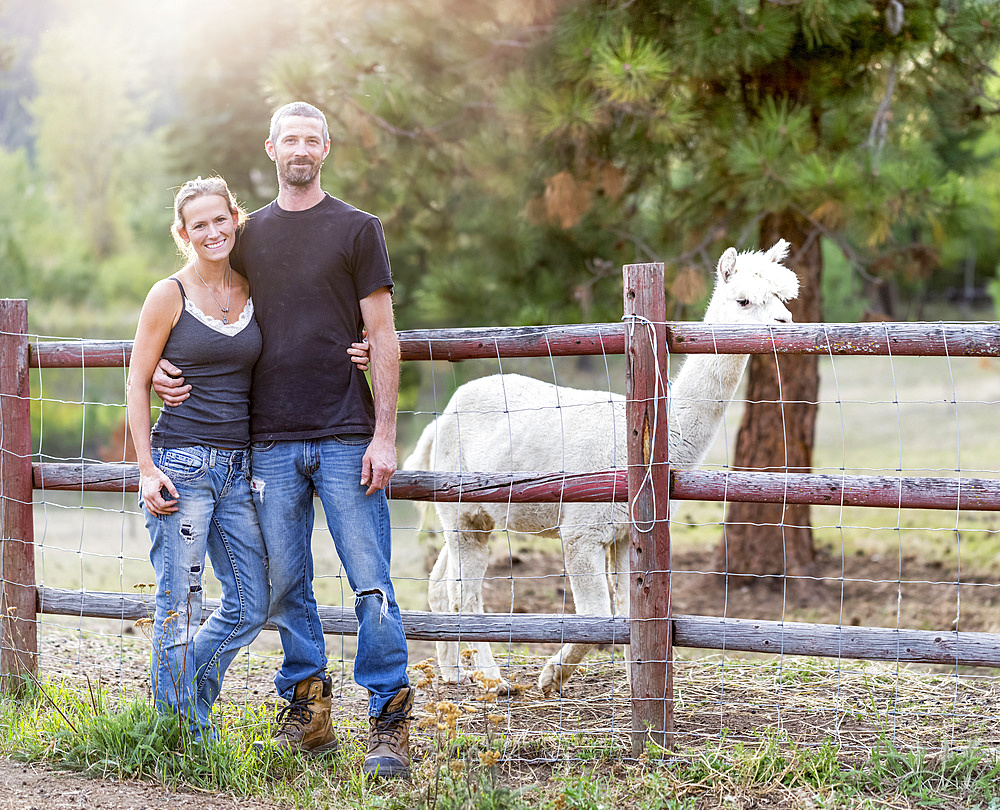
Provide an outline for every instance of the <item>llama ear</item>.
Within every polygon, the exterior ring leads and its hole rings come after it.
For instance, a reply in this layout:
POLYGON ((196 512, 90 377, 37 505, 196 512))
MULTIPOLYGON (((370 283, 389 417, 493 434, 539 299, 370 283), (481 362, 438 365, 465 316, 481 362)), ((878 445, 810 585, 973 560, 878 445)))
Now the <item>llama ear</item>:
POLYGON ((765 254, 765 258, 772 263, 781 263, 788 255, 791 246, 790 243, 783 239, 779 239, 765 254))
POLYGON ((735 270, 737 257, 737 250, 733 247, 729 247, 722 255, 719 260, 717 267, 717 272, 719 276, 724 283, 728 283, 732 276, 735 270))

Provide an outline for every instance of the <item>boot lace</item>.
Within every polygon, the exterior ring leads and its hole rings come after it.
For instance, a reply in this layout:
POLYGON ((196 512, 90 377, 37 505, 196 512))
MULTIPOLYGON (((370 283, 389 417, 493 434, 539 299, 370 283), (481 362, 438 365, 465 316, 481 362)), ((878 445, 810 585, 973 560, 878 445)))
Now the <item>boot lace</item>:
POLYGON ((402 733, 405 722, 411 719, 409 713, 409 707, 405 706, 395 711, 387 713, 371 718, 371 748, 383 743, 392 744, 397 742, 402 733))
POLYGON ((294 699, 277 713, 277 719, 279 726, 279 732, 295 729, 301 729, 309 725, 314 713, 310 706, 312 702, 310 698, 294 699))

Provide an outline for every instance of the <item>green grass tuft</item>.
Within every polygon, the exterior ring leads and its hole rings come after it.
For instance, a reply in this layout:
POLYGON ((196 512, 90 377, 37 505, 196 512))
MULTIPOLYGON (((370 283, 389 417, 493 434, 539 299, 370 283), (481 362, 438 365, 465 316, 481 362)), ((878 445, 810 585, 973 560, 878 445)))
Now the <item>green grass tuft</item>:
MULTIPOLYGON (((0 695, 0 756, 45 762, 100 778, 152 780, 165 786, 264 799, 309 810, 332 807, 362 810, 526 810, 597 810, 614 807, 681 809, 716 806, 754 806, 763 800, 790 807, 956 806, 1000 810, 1000 758, 995 750, 975 747, 932 753, 913 747, 896 747, 892 733, 884 729, 867 754, 843 752, 829 739, 818 746, 803 745, 781 730, 763 728, 738 743, 725 737, 662 759, 660 750, 651 748, 638 760, 628 758, 626 750, 577 735, 553 744, 564 751, 539 783, 533 777, 530 764, 495 759, 509 746, 495 731, 442 733, 430 750, 414 750, 413 782, 371 780, 362 771, 365 733, 362 724, 337 729, 342 743, 340 753, 316 758, 268 749, 258 755, 252 743, 269 738, 274 726, 274 708, 224 705, 213 716, 220 739, 209 745, 193 744, 174 717, 159 715, 146 699, 115 700, 102 686, 41 683, 28 687, 18 698, 0 695)), ((553 749, 542 745, 537 757, 549 760, 553 749)))

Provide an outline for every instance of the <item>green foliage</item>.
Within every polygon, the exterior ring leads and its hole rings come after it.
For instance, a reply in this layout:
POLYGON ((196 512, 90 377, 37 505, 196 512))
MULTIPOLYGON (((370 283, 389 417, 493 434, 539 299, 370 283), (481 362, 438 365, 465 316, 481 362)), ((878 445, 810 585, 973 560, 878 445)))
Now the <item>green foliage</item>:
POLYGON ((844 256, 828 241, 824 239, 823 248, 824 272, 822 281, 823 285, 822 290, 825 318, 828 322, 841 323, 852 323, 860 321, 865 311, 865 299, 860 278, 854 272, 844 256))
POLYGON ((659 46, 648 40, 635 36, 627 29, 616 36, 596 43, 591 66, 595 86, 605 93, 612 103, 622 105, 641 103, 651 96, 659 95, 665 88, 671 72, 669 63, 659 46))
MULTIPOLYGON (((602 227, 615 227, 658 253, 677 256, 677 266, 714 256, 738 234, 756 234, 756 225, 766 214, 794 211, 839 245, 853 266, 880 275, 927 279, 939 253, 951 255, 984 214, 960 177, 980 168, 971 149, 988 126, 984 111, 996 108, 987 82, 1000 40, 1000 9, 993 3, 940 4, 934 0, 906 4, 898 21, 890 8, 866 2, 747 3, 740 0, 705 0, 679 5, 651 1, 632 3, 578 3, 566 9, 550 38, 539 44, 527 83, 536 92, 529 105, 543 112, 530 119, 541 150, 537 170, 549 176, 561 169, 582 180, 597 162, 611 160, 624 173, 625 205, 601 212, 602 227)), ((574 241, 599 224, 583 216, 567 235, 574 241)))
MULTIPOLYGON (((996 319, 1000 321, 1000 277, 997 277, 988 282, 987 287, 987 291, 993 302, 994 310, 996 319)), ((998 268, 998 272, 1000 272, 1000 268, 998 268)))
POLYGON ((1000 258, 997 233, 995 94, 987 68, 996 50, 1000 11, 993 2, 908 1, 895 33, 885 4, 857 0, 768 3, 726 0, 553 3, 545 0, 384 2, 374 11, 369 4, 223 0, 217 10, 227 25, 191 26, 200 4, 185 0, 152 10, 121 0, 83 4, 51 0, 57 12, 24 52, 33 53, 35 139, 29 151, 0 154, 0 193, 20 203, 0 210, 0 281, 5 293, 106 308, 115 300, 136 307, 150 284, 177 264, 167 233, 171 187, 196 174, 222 173, 250 207, 267 201, 276 187, 263 147, 269 110, 293 97, 311 100, 328 111, 335 146, 323 177, 330 192, 379 215, 386 227, 395 275, 399 326, 615 320, 620 316, 619 267, 626 262, 669 259, 668 277, 695 270, 705 275, 723 247, 753 243, 761 217, 778 210, 796 210, 840 248, 855 271, 904 279, 903 290, 952 285, 972 256, 977 281, 992 276, 1000 258))
POLYGON ((145 702, 135 702, 127 705, 119 712, 112 714, 97 713, 82 721, 79 727, 62 729, 53 736, 53 758, 72 768, 118 778, 139 778, 150 774, 160 779, 179 765, 182 779, 187 769, 184 757, 172 762, 175 752, 182 750, 182 732, 176 716, 158 714, 145 702))
POLYGON ((492 297, 489 285, 498 283, 506 293, 505 276, 523 271, 518 249, 519 176, 524 170, 516 122, 502 116, 498 109, 502 88, 496 80, 506 72, 510 57, 490 41, 503 33, 502 12, 494 4, 438 1, 426 4, 389 3, 380 15, 368 15, 361 8, 337 6, 319 13, 295 49, 272 62, 267 89, 275 105, 299 97, 313 102, 327 110, 334 146, 323 179, 332 193, 381 216, 393 261, 397 321, 404 327, 450 317, 466 322, 498 323, 518 307, 492 297))
MULTIPOLYGON (((264 150, 271 111, 284 101, 275 102, 265 85, 276 54, 293 42, 298 50, 303 32, 312 26, 311 3, 264 0, 250 4, 237 0, 220 0, 212 5, 215 12, 232 25, 185 26, 168 63, 177 83, 176 103, 168 124, 170 161, 168 165, 173 184, 179 185, 190 177, 216 175, 225 177, 234 193, 251 211, 270 201, 277 192, 276 178, 264 150)), ((173 4, 179 19, 200 13, 202 5, 198 0, 181 0, 173 4)))
POLYGON ((963 796, 970 807, 973 802, 992 805, 1000 796, 998 781, 1000 774, 1000 764, 995 755, 976 748, 965 750, 947 751, 940 755, 932 756, 920 750, 899 750, 884 739, 873 751, 869 763, 855 775, 858 789, 882 789, 891 784, 897 794, 924 806, 943 803, 946 796, 953 795, 963 796))
POLYGON ((44 208, 41 202, 40 190, 29 166, 25 149, 10 152, 0 149, 0 197, 6 200, 20 199, 20 206, 6 205, 0 208, 0 284, 6 297, 26 298, 34 294, 32 264, 23 229, 27 222, 42 221, 44 208))
POLYGON ((403 808, 416 806, 417 797, 405 783, 375 792, 360 770, 361 751, 350 751, 356 762, 345 763, 342 757, 313 758, 268 748, 261 754, 254 753, 252 742, 269 738, 274 720, 273 710, 229 707, 226 712, 216 712, 213 719, 220 732, 220 739, 207 745, 194 743, 181 728, 176 717, 157 713, 146 699, 127 699, 117 706, 104 685, 89 682, 83 690, 72 684, 34 683, 17 699, 0 692, 0 755, 45 761, 101 778, 150 780, 170 786, 187 786, 201 791, 260 797, 302 808, 345 807, 366 808, 403 808))
POLYGON ((121 461, 124 444, 125 418, 125 370, 121 368, 102 369, 32 370, 30 384, 33 397, 31 405, 31 429, 34 453, 51 458, 77 459, 82 458, 121 461))
POLYGON ((429 810, 525 810, 532 805, 525 803, 518 793, 506 787, 498 787, 492 784, 490 780, 482 776, 457 778, 449 776, 440 779, 435 785, 424 806, 429 810))
MULTIPOLYGON (((102 20, 77 4, 64 4, 63 13, 40 35, 32 65, 38 93, 26 103, 34 119, 36 136, 31 150, 0 150, 0 194, 19 203, 0 209, 0 284, 4 295, 31 299, 32 324, 63 334, 49 319, 38 325, 43 302, 48 306, 61 302, 109 311, 120 304, 138 306, 152 282, 173 265, 162 197, 164 152, 161 135, 151 122, 155 101, 148 91, 148 55, 124 32, 132 30, 128 4, 115 1, 102 20), (108 66, 119 63, 129 65, 124 74, 108 66)), ((126 337, 105 332, 100 337, 126 337)))
POLYGON ((76 4, 66 3, 57 23, 43 34, 33 68, 39 91, 29 105, 36 124, 37 164, 51 185, 57 203, 65 208, 68 216, 81 223, 89 253, 100 261, 128 246, 132 234, 127 217, 151 186, 159 185, 154 167, 163 166, 162 142, 150 125, 150 114, 155 102, 149 95, 148 63, 139 50, 141 43, 124 35, 136 23, 134 7, 124 0, 107 1, 107 15, 99 19, 76 4), (107 70, 108 62, 130 66, 127 71, 107 70))

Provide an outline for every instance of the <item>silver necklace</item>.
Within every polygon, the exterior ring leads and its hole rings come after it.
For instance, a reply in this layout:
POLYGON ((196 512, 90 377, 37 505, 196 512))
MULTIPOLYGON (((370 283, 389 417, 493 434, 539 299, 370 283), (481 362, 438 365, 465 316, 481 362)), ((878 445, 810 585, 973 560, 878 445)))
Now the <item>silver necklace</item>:
POLYGON ((223 324, 228 324, 228 314, 230 310, 231 294, 231 267, 227 269, 227 285, 228 289, 227 296, 227 304, 224 308, 221 303, 207 283, 200 274, 197 269, 196 265, 192 265, 195 273, 212 296, 223 315, 223 324))

